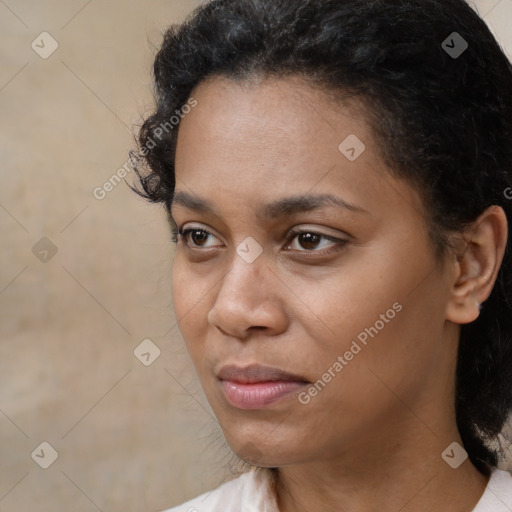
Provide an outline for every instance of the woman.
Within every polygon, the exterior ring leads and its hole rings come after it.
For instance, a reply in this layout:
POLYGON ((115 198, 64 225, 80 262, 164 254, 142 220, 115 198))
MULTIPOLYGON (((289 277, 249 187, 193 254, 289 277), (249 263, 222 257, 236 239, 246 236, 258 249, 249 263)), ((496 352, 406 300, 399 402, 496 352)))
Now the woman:
POLYGON ((267 511, 492 512, 512 510, 512 476, 496 466, 503 461, 497 448, 512 408, 512 267, 508 226, 512 213, 512 67, 481 18, 462 0, 214 0, 198 8, 183 25, 168 29, 154 66, 158 108, 141 127, 138 173, 145 198, 166 205, 177 242, 172 275, 173 302, 180 329, 208 400, 232 449, 252 470, 172 511, 267 511))

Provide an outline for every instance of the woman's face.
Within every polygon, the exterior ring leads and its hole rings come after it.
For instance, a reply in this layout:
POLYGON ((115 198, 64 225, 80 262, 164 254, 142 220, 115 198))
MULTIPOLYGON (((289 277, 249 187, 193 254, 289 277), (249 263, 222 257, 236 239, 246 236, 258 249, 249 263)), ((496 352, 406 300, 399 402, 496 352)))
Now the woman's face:
POLYGON ((420 429, 422 434, 451 417, 457 330, 444 317, 450 290, 450 277, 437 265, 424 220, 425 214, 419 195, 406 183, 392 177, 377 152, 376 143, 361 112, 335 102, 297 78, 268 79, 258 83, 238 82, 219 77, 201 84, 193 93, 198 105, 181 121, 176 156, 176 199, 171 212, 180 230, 194 230, 179 241, 173 263, 172 292, 176 318, 206 395, 232 449, 248 461, 263 466, 279 466, 335 457, 361 446, 394 444, 398 435, 420 429), (240 375, 220 380, 220 371, 229 364, 244 369, 252 364, 270 366, 297 376, 286 382, 277 375, 249 373, 261 382, 249 384, 240 375))

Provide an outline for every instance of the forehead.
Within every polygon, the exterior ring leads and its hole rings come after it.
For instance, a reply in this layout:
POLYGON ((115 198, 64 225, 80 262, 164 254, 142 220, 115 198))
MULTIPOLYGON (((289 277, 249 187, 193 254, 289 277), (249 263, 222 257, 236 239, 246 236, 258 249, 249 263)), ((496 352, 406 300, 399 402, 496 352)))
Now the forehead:
POLYGON ((310 178, 315 179, 318 172, 325 172, 341 159, 339 146, 349 135, 363 141, 367 149, 373 147, 373 138, 363 116, 354 109, 335 101, 322 90, 294 77, 261 79, 248 81, 236 81, 223 77, 215 77, 199 85, 191 94, 197 102, 196 107, 182 119, 178 133, 176 156, 176 171, 178 178, 192 178, 196 171, 201 170, 202 178, 208 180, 208 175, 223 173, 224 180, 235 179, 228 171, 236 170, 236 180, 252 174, 272 185, 284 179, 283 170, 293 171, 295 180, 306 177, 304 173, 309 170, 310 178))
MULTIPOLYGON (((182 119, 179 129, 175 163, 177 193, 174 203, 200 210, 213 212, 215 203, 232 213, 240 210, 239 205, 249 205, 258 217, 270 217, 279 212, 307 207, 313 201, 324 200, 332 205, 340 198, 348 212, 353 207, 369 210, 365 205, 373 203, 372 210, 377 211, 401 185, 395 183, 381 158, 362 106, 354 100, 339 101, 328 91, 314 86, 296 77, 257 79, 246 81, 237 81, 224 77, 214 77, 202 83, 191 94, 198 105, 182 119), (203 200, 211 197, 210 205, 203 200), (324 197, 311 198, 311 194, 324 197)), ((414 192, 405 189, 399 193, 403 196, 414 192)))
MULTIPOLYGON (((288 133, 297 121, 304 127, 321 125, 326 130, 335 131, 339 129, 340 119, 346 119, 351 128, 360 132, 368 131, 366 120, 368 107, 363 97, 326 87, 294 74, 284 76, 262 76, 256 75, 241 79, 236 79, 221 75, 210 76, 196 86, 191 95, 198 101, 198 105, 191 114, 186 116, 181 124, 187 124, 186 118, 196 117, 202 121, 208 121, 208 117, 214 114, 217 120, 216 128, 222 131, 227 129, 221 120, 230 120, 232 128, 239 126, 249 117, 255 129, 260 126, 275 127, 275 132, 285 129, 288 133)), ((262 132, 259 137, 264 139, 266 134, 262 132)), ((206 122, 205 127, 211 124, 206 122)))

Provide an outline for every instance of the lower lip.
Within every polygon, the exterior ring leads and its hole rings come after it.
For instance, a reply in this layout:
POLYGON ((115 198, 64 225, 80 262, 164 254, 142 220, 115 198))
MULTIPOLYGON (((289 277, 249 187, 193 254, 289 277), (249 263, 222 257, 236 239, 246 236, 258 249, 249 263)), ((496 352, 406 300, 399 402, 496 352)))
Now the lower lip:
POLYGON ((221 380, 221 385, 225 395, 230 404, 241 409, 259 409, 277 401, 278 400, 293 393, 307 385, 308 383, 292 381, 272 381, 252 383, 243 383, 225 380, 221 380))

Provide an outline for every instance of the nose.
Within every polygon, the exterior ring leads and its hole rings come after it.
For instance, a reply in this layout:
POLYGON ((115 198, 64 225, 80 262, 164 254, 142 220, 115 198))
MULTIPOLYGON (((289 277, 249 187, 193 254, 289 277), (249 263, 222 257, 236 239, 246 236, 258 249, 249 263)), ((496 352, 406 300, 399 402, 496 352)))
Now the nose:
POLYGON ((208 314, 209 323, 227 335, 241 339, 247 338, 251 332, 263 330, 269 335, 276 335, 286 330, 288 323, 284 301, 284 295, 286 288, 268 264, 263 255, 251 263, 247 263, 236 253, 229 269, 220 282, 220 287, 213 305, 208 314))

